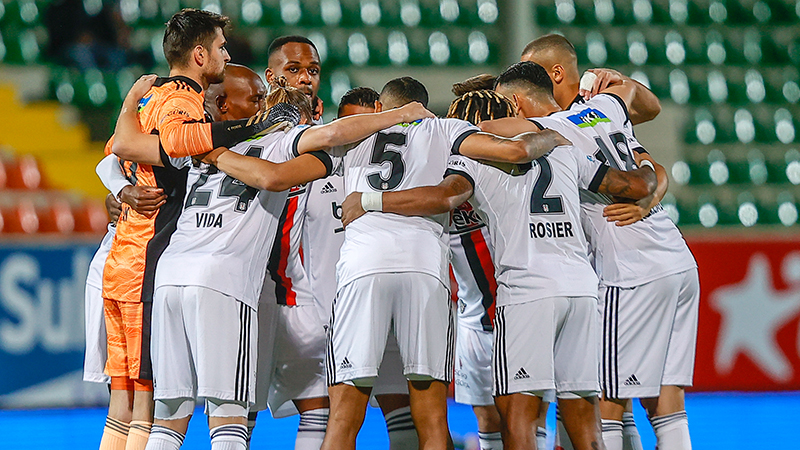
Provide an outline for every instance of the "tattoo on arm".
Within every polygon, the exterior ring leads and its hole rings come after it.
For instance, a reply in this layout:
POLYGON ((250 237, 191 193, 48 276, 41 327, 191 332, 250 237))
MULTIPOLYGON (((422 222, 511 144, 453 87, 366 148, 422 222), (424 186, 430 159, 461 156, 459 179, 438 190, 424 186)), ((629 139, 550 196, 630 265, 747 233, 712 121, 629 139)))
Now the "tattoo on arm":
POLYGON ((642 197, 640 187, 633 184, 639 181, 628 172, 624 172, 617 170, 609 169, 603 179, 598 189, 599 192, 609 194, 620 197, 632 199, 638 199, 642 197))

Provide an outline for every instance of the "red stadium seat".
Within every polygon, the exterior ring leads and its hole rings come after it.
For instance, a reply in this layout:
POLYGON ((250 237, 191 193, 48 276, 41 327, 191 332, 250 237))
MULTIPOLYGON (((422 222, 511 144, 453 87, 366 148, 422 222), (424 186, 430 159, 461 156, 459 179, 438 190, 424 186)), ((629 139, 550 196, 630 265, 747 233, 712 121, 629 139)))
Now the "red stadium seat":
POLYGON ((14 161, 10 161, 6 163, 7 174, 7 187, 11 189, 23 189, 32 190, 42 187, 42 177, 37 160, 33 156, 27 155, 22 155, 14 161))
POLYGON ((33 234, 37 232, 39 228, 39 219, 36 212, 36 209, 31 201, 26 199, 21 201, 17 204, 7 208, 2 211, 4 222, 3 233, 10 233, 33 234))
POLYGON ((108 215, 101 203, 88 201, 76 207, 73 207, 72 211, 74 216, 75 224, 74 232, 82 233, 102 233, 106 231, 106 227, 108 223, 108 215))
POLYGON ((58 233, 67 234, 71 233, 75 230, 76 222, 70 205, 64 200, 58 200, 53 203, 37 210, 40 222, 39 233, 58 233))

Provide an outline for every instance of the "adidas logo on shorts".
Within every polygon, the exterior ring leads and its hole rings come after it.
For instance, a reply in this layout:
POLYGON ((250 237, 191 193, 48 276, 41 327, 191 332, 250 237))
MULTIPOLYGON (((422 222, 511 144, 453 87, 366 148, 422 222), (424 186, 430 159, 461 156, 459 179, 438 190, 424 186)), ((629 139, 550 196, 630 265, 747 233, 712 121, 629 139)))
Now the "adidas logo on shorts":
POLYGON ((623 384, 626 386, 636 386, 641 385, 640 381, 639 381, 635 375, 636 374, 633 374, 625 380, 623 384))
POLYGON ((340 366, 340 370, 347 369, 351 369, 353 366, 347 357, 346 356, 342 362, 341 362, 340 366))
POLYGON ((513 378, 515 380, 527 379, 531 377, 529 376, 524 368, 520 368, 513 378))
POLYGON ((332 193, 337 192, 337 189, 333 186, 331 182, 327 182, 322 188, 320 192, 322 194, 332 193))

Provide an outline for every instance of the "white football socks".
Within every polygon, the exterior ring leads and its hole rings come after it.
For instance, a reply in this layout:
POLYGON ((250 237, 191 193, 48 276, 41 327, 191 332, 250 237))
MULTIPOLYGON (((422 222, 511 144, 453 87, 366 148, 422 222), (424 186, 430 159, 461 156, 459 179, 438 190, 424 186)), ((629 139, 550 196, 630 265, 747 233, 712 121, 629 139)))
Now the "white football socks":
POLYGON ((419 439, 410 412, 409 406, 396 409, 386 414, 385 418, 390 444, 390 450, 418 450, 419 446, 419 439))
POLYGON ((183 443, 185 436, 178 432, 162 426, 154 424, 151 429, 147 444, 144 450, 178 450, 183 443))
POLYGON ((211 450, 246 450, 247 446, 248 430, 246 425, 238 424, 226 424, 215 427, 210 430, 211 446, 211 450))
POLYGON ((623 450, 643 450, 640 436, 634 420, 634 413, 626 411, 623 414, 623 450))
POLYGON ((319 450, 323 441, 327 427, 327 423, 329 415, 329 408, 321 408, 306 411, 300 414, 300 418, 297 435, 295 443, 295 450, 319 450))
POLYGON ((487 433, 483 432, 478 432, 479 440, 480 450, 503 450, 503 444, 501 434, 500 432, 491 432, 487 433))
POLYGON ((621 421, 602 419, 602 438, 607 450, 623 450, 623 424, 621 421))
POLYGON ((688 418, 685 411, 680 411, 675 413, 662 416, 652 417, 650 421, 657 439, 657 448, 660 450, 692 450, 688 424, 688 418))
POLYGON ((537 450, 545 450, 547 445, 547 433, 546 428, 541 427, 537 427, 536 436, 537 450))

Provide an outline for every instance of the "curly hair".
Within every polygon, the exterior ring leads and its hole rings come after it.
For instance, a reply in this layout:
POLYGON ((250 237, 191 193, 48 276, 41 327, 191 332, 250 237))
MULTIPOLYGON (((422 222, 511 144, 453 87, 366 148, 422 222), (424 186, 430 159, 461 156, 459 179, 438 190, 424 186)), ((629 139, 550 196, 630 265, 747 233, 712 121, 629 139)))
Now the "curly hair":
POLYGON ((482 121, 515 116, 515 111, 514 104, 506 97, 492 90, 469 91, 453 101, 450 106, 447 115, 448 118, 456 118, 464 120, 476 125, 482 121))

